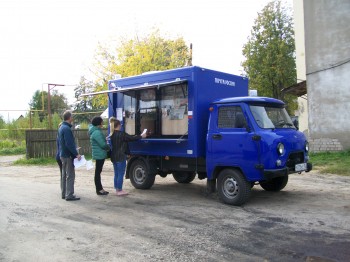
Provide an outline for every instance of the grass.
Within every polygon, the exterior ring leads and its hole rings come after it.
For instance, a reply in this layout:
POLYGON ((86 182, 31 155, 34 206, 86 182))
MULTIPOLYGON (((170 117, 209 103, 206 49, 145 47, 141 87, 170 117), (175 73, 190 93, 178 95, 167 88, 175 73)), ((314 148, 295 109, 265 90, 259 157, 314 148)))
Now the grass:
POLYGON ((348 151, 334 152, 314 153, 310 154, 310 161, 313 165, 313 168, 321 173, 328 173, 347 176, 350 176, 350 150, 346 150, 348 151))
MULTIPOLYGON (((26 166, 33 165, 45 166, 52 165, 57 165, 56 159, 54 157, 52 158, 33 158, 27 159, 24 157, 20 159, 19 159, 14 162, 14 165, 28 165, 26 166)), ((87 160, 91 159, 91 155, 85 155, 85 157, 87 160)))
POLYGON ((56 164, 57 165, 56 159, 54 158, 36 158, 26 159, 25 157, 20 159, 19 159, 14 162, 14 165, 36 165, 43 166, 52 165, 56 164))
POLYGON ((0 156, 4 156, 17 155, 26 154, 26 148, 24 147, 14 147, 12 148, 4 148, 0 149, 0 156))

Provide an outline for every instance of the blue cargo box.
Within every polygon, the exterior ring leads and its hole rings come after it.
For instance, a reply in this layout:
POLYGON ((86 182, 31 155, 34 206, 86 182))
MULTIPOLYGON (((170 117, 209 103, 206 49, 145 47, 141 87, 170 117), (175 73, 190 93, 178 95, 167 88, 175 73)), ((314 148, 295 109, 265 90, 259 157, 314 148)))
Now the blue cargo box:
POLYGON ((119 91, 109 94, 109 116, 114 116, 121 120, 124 130, 130 134, 139 134, 147 127, 149 135, 147 138, 134 142, 129 143, 131 154, 136 155, 147 155, 189 157, 206 157, 206 137, 207 133, 210 103, 221 98, 248 96, 248 79, 243 77, 194 66, 170 70, 155 72, 109 81, 109 89, 119 91))

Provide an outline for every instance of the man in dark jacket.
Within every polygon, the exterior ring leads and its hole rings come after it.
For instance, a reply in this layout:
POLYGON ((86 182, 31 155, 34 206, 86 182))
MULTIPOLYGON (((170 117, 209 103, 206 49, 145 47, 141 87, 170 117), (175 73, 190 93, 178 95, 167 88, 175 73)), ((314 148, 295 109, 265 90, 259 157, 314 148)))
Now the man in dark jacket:
POLYGON ((81 198, 74 196, 74 191, 75 171, 73 162, 76 157, 80 162, 81 156, 77 150, 72 130, 71 130, 73 119, 71 111, 65 111, 63 115, 63 119, 64 121, 59 129, 58 136, 59 138, 60 156, 62 163, 62 177, 61 181, 62 195, 62 199, 66 199, 68 201, 78 200, 81 198))

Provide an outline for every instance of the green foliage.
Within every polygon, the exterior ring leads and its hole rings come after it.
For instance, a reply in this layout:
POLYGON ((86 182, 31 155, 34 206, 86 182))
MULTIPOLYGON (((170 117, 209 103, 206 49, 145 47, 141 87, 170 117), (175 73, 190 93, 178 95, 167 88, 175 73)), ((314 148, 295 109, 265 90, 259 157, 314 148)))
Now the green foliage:
POLYGON ((93 103, 93 99, 89 97, 85 97, 82 99, 79 98, 81 94, 83 94, 93 92, 94 88, 95 90, 95 85, 93 82, 89 81, 83 77, 82 76, 79 85, 74 89, 75 93, 75 96, 78 102, 74 105, 74 119, 75 123, 82 125, 82 123, 89 123, 94 116, 97 116, 101 114, 106 108, 106 106, 103 106, 98 103, 93 103))
POLYGON ((20 119, 7 124, 5 128, 7 128, 6 129, 2 131, 0 137, 3 139, 7 139, 20 140, 18 141, 25 139, 25 129, 22 129, 25 124, 25 117, 24 119, 20 119))
POLYGON ((189 50, 182 37, 174 40, 166 40, 160 36, 159 31, 155 31, 148 36, 141 40, 137 38, 130 40, 124 41, 118 49, 118 54, 117 59, 119 63, 113 63, 109 65, 112 72, 116 72, 124 76, 128 76, 137 75, 148 71, 172 69, 185 66, 189 59, 189 50))
POLYGON ((6 128, 5 127, 6 123, 4 119, 3 120, 3 116, 0 115, 0 129, 6 128))
MULTIPOLYGON (((94 91, 108 90, 108 80, 113 79, 115 75, 119 74, 123 77, 137 75, 145 72, 163 70, 177 68, 187 65, 190 58, 190 54, 189 49, 182 37, 173 40, 161 38, 159 31, 157 30, 142 38, 136 37, 132 39, 123 40, 119 46, 113 50, 100 46, 96 58, 96 75, 98 78, 96 82, 94 91)), ((95 96, 92 103, 96 106, 107 106, 107 96, 95 96)))
POLYGON ((322 173, 329 173, 343 175, 350 176, 350 150, 346 150, 348 151, 335 152, 331 152, 313 153, 310 154, 310 161, 313 165, 314 169, 315 169, 322 173))
POLYGON ((0 149, 9 148, 13 148, 18 146, 18 145, 17 141, 13 140, 5 139, 7 140, 0 140, 0 149))
MULTIPOLYGON (((39 115, 39 118, 42 123, 46 117, 47 119, 48 105, 48 93, 45 91, 41 91, 37 90, 34 94, 29 104, 30 108, 36 111, 32 111, 39 115)), ((50 104, 51 114, 57 114, 62 115, 64 111, 68 108, 69 108, 68 104, 67 99, 64 94, 60 93, 56 90, 51 90, 50 93, 50 104)))
POLYGON ((296 83, 295 45, 293 20, 287 9, 281 6, 281 1, 276 0, 267 4, 259 14, 256 20, 247 43, 243 47, 243 53, 245 60, 242 64, 245 72, 249 79, 250 89, 257 89, 259 96, 263 96, 272 97, 283 100, 287 103, 287 109, 291 114, 297 107, 296 97, 288 95, 285 96, 280 90, 296 83))
POLYGON ((0 155, 14 155, 25 154, 26 152, 26 145, 25 140, 19 141, 7 139, 3 139, 5 140, 0 140, 0 155))
MULTIPOLYGON (((0 131, 0 139, 3 140, 10 139, 20 141, 25 139, 25 131, 29 129, 48 129, 48 121, 46 117, 40 122, 40 117, 39 112, 31 112, 31 118, 28 112, 25 117, 14 120, 10 123, 6 123, 0 131)), ((61 116, 56 113, 52 115, 52 120, 53 128, 58 128, 58 124, 62 122, 61 116)))
MULTIPOLYGON (((63 120, 62 118, 62 114, 60 114, 60 115, 56 113, 52 115, 52 125, 53 129, 57 128, 58 129, 60 122, 61 124, 63 120)), ((48 123, 46 122, 44 123, 46 124, 45 127, 48 127, 48 123)))
POLYGON ((26 148, 25 146, 23 147, 7 148, 0 149, 0 154, 1 156, 18 155, 26 154, 26 148))
MULTIPOLYGON (((27 159, 24 157, 20 159, 15 161, 14 164, 15 165, 27 165, 25 166, 34 165, 42 166, 53 165, 57 165, 56 159, 54 158, 33 158, 27 159)), ((91 159, 91 155, 90 154, 86 154, 84 155, 86 159, 91 159)))

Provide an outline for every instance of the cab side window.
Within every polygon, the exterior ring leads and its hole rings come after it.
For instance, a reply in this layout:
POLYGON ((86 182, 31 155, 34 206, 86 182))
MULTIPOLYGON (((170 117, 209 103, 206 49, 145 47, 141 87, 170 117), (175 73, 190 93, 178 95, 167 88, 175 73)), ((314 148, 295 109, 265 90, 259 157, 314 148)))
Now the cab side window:
POLYGON ((244 128, 247 127, 246 120, 243 114, 242 110, 240 106, 221 106, 220 108, 219 106, 218 117, 218 128, 221 129, 244 128))

